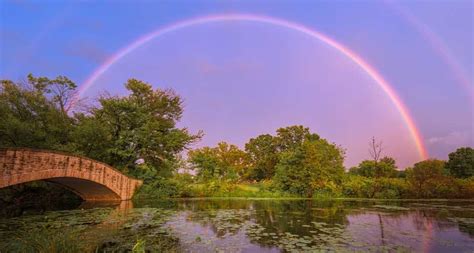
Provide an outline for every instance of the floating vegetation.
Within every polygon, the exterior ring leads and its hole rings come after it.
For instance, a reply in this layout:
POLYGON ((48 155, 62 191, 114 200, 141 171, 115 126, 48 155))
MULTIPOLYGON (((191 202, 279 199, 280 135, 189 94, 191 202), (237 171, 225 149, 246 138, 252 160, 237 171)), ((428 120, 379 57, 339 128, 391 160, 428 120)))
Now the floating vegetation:
POLYGON ((387 210, 400 211, 407 211, 411 209, 408 208, 399 206, 383 205, 374 205, 371 207, 378 208, 387 210))
POLYGON ((362 203, 357 201, 356 206, 325 203, 323 207, 319 203, 274 201, 246 200, 202 200, 193 202, 185 201, 181 202, 152 204, 148 207, 123 210, 104 208, 52 212, 0 220, 0 249, 8 249, 8 252, 41 252, 32 248, 49 249, 42 252, 55 252, 52 248, 68 248, 72 252, 159 252, 351 252, 420 252, 426 239, 436 250, 459 252, 468 251, 474 242, 474 214, 468 210, 472 203, 449 204, 437 202, 430 208, 427 203, 407 203, 402 207, 393 205, 389 202, 378 201, 376 206, 372 202, 362 203), (432 230, 436 230, 432 237, 425 237, 428 227, 432 230), (462 207, 446 209, 448 205, 462 207), (444 231, 449 231, 450 236, 443 236, 444 231), (30 240, 30 234, 39 236, 30 240))

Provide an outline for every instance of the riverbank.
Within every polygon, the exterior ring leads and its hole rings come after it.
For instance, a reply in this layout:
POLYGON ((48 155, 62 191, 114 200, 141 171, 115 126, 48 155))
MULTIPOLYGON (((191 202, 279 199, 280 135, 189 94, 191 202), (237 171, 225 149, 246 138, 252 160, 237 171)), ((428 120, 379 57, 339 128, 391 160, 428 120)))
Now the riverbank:
POLYGON ((315 191, 311 196, 302 196, 297 194, 293 194, 287 191, 283 191, 270 180, 259 182, 237 182, 219 181, 197 182, 171 178, 162 180, 159 185, 145 185, 141 187, 135 195, 134 199, 181 198, 276 198, 282 199, 291 198, 299 199, 303 198, 322 199, 409 199, 415 200, 432 199, 474 199, 474 178, 466 179, 454 179, 450 181, 451 185, 445 184, 441 184, 427 192, 420 191, 405 179, 397 178, 364 178, 357 176, 352 176, 344 179, 339 185, 335 185, 315 191))

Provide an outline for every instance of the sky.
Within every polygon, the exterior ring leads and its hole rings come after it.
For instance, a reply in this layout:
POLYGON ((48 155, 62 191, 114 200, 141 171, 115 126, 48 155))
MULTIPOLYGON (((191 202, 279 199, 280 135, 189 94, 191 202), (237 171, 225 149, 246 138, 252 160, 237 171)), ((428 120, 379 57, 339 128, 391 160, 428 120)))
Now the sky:
POLYGON ((156 88, 172 88, 183 98, 185 111, 179 126, 188 128, 191 132, 204 131, 205 137, 193 147, 213 145, 220 141, 227 141, 243 148, 248 139, 264 133, 274 134, 278 127, 301 124, 345 149, 345 165, 350 167, 369 157, 368 144, 372 136, 383 142, 384 154, 395 158, 401 169, 427 158, 447 159, 449 153, 462 146, 474 146, 473 120, 474 38, 473 1, 464 0, 442 1, 217 1, 10 1, 2 0, 0 4, 0 79, 23 81, 28 73, 52 78, 63 74, 77 83, 82 97, 91 101, 102 93, 126 95, 123 85, 130 78, 136 78, 151 84, 156 88))

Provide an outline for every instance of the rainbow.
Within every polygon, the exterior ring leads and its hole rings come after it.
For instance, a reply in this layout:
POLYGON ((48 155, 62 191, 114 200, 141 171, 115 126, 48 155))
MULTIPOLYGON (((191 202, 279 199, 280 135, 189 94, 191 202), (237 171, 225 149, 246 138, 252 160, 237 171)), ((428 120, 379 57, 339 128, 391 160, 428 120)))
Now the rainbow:
POLYGON ((410 12, 410 11, 393 1, 386 1, 387 4, 394 9, 395 12, 399 15, 419 33, 427 41, 438 56, 442 58, 443 62, 448 66, 457 82, 467 91, 470 97, 471 103, 474 102, 474 98, 473 87, 472 82, 464 69, 461 65, 456 59, 450 49, 442 39, 435 33, 424 23, 423 23, 410 12))
POLYGON ((139 38, 132 43, 120 50, 108 59, 88 77, 84 83, 80 87, 76 99, 83 95, 87 89, 89 89, 99 77, 109 69, 114 63, 141 46, 158 37, 174 31, 188 27, 210 23, 230 21, 239 21, 256 22, 268 24, 286 28, 303 33, 328 45, 350 59, 369 75, 384 92, 399 112, 415 144, 421 159, 427 159, 428 155, 421 135, 414 121, 405 105, 391 86, 376 70, 363 59, 345 46, 326 35, 300 24, 280 19, 265 16, 244 14, 223 14, 221 15, 215 15, 193 18, 178 22, 158 29, 139 38))

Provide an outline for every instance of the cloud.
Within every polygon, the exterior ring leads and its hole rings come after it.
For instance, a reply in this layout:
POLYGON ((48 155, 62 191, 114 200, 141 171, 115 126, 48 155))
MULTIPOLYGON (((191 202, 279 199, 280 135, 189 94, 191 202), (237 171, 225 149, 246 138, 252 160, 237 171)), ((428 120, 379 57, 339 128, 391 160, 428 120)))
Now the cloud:
POLYGON ((200 74, 216 74, 220 72, 230 71, 231 72, 254 72, 261 71, 262 67, 259 63, 250 61, 247 59, 233 59, 222 62, 218 64, 214 63, 207 59, 197 59, 194 63, 195 67, 200 74))
POLYGON ((107 58, 108 57, 108 53, 104 50, 95 44, 88 41, 77 41, 66 48, 65 53, 70 56, 79 57, 86 60, 91 61, 95 63, 100 63, 104 62, 107 58))
POLYGON ((472 133, 471 133, 467 131, 454 131, 442 136, 432 137, 427 140, 428 144, 433 145, 443 145, 456 146, 469 145, 469 143, 472 143, 472 133))

